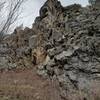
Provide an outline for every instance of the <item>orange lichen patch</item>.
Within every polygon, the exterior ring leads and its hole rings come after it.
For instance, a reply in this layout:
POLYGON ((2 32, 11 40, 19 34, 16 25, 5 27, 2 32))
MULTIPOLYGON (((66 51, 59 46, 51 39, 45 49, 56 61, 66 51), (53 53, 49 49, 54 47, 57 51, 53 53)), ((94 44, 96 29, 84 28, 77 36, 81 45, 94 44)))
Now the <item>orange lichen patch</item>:
POLYGON ((33 63, 39 64, 44 62, 47 56, 47 54, 46 50, 42 47, 38 47, 32 51, 32 61, 36 61, 33 63))

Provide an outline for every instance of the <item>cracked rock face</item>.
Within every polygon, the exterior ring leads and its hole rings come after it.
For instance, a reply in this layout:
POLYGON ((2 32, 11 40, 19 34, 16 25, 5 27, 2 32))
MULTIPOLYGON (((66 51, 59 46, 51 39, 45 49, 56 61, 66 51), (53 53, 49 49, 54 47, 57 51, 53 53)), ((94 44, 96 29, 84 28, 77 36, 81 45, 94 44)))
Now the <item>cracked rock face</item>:
MULTIPOLYGON (((40 31, 42 31, 45 38, 44 41, 44 49, 46 46, 47 53, 50 58, 50 59, 46 65, 42 64, 43 65, 40 65, 38 70, 42 70, 40 69, 41 67, 43 72, 42 76, 49 75, 47 76, 54 78, 55 76, 59 83, 59 85, 62 89, 61 88, 61 92, 65 91, 66 93, 65 94, 74 92, 77 98, 73 99, 69 97, 69 100, 79 100, 80 98, 83 100, 96 100, 96 98, 100 98, 99 96, 95 97, 92 93, 94 85, 95 87, 100 89, 100 85, 96 85, 100 82, 100 44, 100 27, 99 29, 100 24, 98 20, 99 18, 99 14, 100 10, 90 7, 83 8, 79 5, 73 5, 66 7, 62 7, 59 3, 59 7, 55 7, 57 0, 53 1, 54 0, 48 0, 41 9, 40 12, 41 13, 39 17, 42 20, 37 20, 34 22, 39 22, 34 24, 35 27, 35 25, 39 27, 40 31), (53 18, 50 22, 50 19, 48 20, 49 17, 53 18), (83 96, 78 95, 82 92, 83 96), (52 2, 52 6, 49 6, 49 2, 51 4, 52 2), (52 11, 57 13, 56 14, 52 13, 52 11), (98 16, 98 18, 95 17, 98 16)), ((66 96, 62 95, 62 98, 66 98, 63 100, 67 100, 66 96)), ((94 93, 98 94, 97 92, 94 93)))

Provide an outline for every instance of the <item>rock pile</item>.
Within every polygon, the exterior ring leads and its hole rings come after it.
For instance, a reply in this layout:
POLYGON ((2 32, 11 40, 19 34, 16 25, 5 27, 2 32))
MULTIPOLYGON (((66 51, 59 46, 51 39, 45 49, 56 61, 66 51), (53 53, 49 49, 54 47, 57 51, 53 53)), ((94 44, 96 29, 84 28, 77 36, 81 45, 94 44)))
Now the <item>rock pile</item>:
POLYGON ((13 33, 13 34, 5 36, 5 37, 1 44, 0 45, 0 69, 3 69, 3 70, 7 69, 7 70, 15 68, 24 68, 33 66, 32 61, 31 62, 32 57, 30 56, 32 56, 31 52, 32 52, 31 48, 29 46, 29 39, 33 36, 31 35, 35 34, 33 30, 26 27, 24 30, 20 28, 21 29, 17 28, 19 29, 16 28, 13 33), (2 67, 3 65, 3 68, 2 67))

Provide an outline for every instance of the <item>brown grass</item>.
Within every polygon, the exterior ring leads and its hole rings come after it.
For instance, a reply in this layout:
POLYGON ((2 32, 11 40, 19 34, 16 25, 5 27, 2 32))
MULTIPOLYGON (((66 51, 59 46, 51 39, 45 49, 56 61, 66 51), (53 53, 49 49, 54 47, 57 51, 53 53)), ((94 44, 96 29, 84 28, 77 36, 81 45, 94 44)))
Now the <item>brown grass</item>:
POLYGON ((49 80, 43 79, 36 74, 36 69, 29 69, 31 70, 16 71, 12 71, 0 73, 0 100, 61 100, 59 95, 59 91, 57 89, 56 83, 54 81, 52 82, 49 80))

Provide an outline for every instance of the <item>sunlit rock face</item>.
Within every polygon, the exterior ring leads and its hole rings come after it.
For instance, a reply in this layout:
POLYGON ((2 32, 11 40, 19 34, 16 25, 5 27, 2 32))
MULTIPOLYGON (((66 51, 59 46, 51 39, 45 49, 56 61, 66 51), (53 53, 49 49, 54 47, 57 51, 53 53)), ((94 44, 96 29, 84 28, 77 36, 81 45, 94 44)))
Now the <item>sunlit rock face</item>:
POLYGON ((10 63, 23 68, 30 67, 28 66, 34 67, 34 65, 37 65, 38 74, 47 77, 45 78, 56 79, 58 82, 61 94, 60 96, 66 100, 99 100, 100 98, 100 20, 99 22, 100 17, 99 14, 100 10, 92 6, 82 8, 80 4, 75 4, 65 7, 64 8, 58 0, 47 0, 40 10, 40 16, 38 16, 33 24, 33 25, 32 29, 26 28, 27 29, 22 29, 18 31, 15 30, 13 34, 7 37, 5 37, 4 43, 3 45, 7 44, 5 45, 7 46, 1 46, 2 50, 6 49, 5 53, 0 52, 4 57, 4 54, 8 55, 6 56, 7 60, 4 58, 0 58, 2 62, 0 62, 0 64, 3 63, 7 63, 9 58, 10 63), (6 54, 10 49, 10 55, 6 54))

